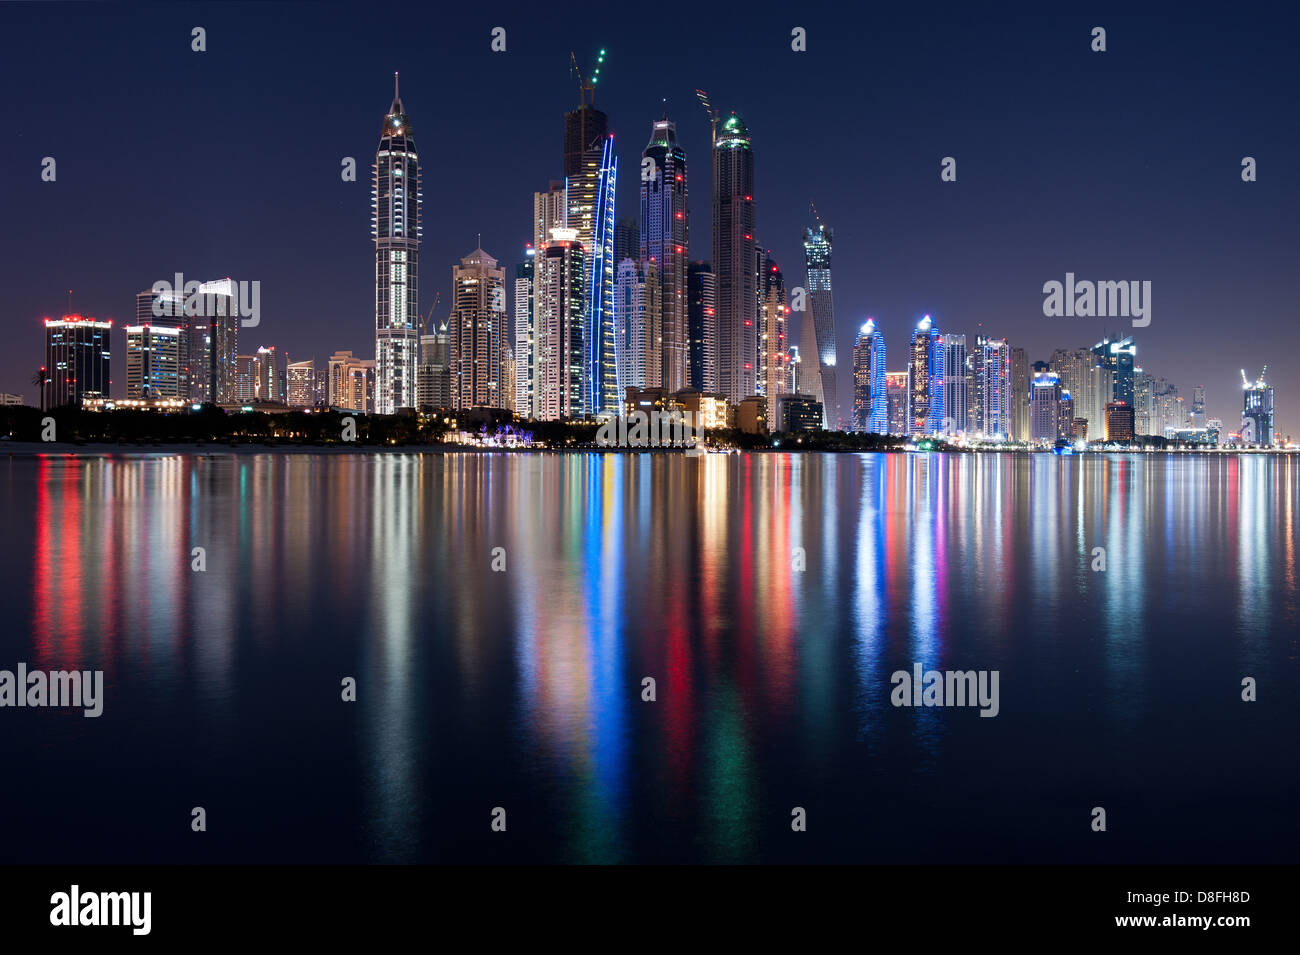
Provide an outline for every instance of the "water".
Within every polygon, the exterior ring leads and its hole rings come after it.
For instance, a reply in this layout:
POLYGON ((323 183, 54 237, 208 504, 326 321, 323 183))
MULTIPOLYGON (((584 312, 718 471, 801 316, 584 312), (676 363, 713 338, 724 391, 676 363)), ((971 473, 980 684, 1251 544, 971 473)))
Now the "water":
POLYGON ((2 862, 1295 862, 1300 844, 1296 549, 1300 460, 1292 456, 763 455, 155 455, 12 457, 0 465, 1 667, 104 669, 105 711, 0 709, 2 862), (919 661, 928 668, 999 670, 1001 712, 890 706, 890 673, 919 661), (1240 701, 1245 676, 1258 680, 1258 703, 1240 701), (191 832, 191 808, 206 809, 208 832, 191 832), (1091 831, 1092 807, 1107 809, 1107 832, 1091 831), (790 830, 794 806, 807 810, 807 832, 790 830), (357 680, 357 703, 341 701, 345 677, 357 680), (506 809, 507 832, 491 831, 493 808, 506 809), (656 679, 657 701, 642 701, 642 678, 656 679), (192 571, 192 547, 205 548, 206 571, 192 571))

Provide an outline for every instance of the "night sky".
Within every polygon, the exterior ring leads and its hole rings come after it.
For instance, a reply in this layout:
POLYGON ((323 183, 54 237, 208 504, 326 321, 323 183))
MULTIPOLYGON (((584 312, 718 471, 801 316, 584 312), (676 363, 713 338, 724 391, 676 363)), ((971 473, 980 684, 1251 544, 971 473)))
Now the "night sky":
MULTIPOLYGON (((635 216, 638 159, 665 98, 687 156, 691 197, 691 259, 708 258, 711 238, 709 124, 693 90, 707 89, 715 106, 742 115, 755 139, 758 240, 773 251, 790 287, 805 285, 801 240, 811 198, 835 233, 834 280, 841 368, 862 320, 872 314, 886 335, 890 369, 900 369, 915 321, 929 311, 943 330, 1004 337, 1045 361, 1053 348, 1087 346, 1128 321, 1044 317, 1042 285, 1052 279, 1151 280, 1152 325, 1135 331, 1139 365, 1176 383, 1190 406, 1193 385, 1205 384, 1209 414, 1239 426, 1241 367, 1253 378, 1267 361, 1280 434, 1300 435, 1300 325, 1295 292, 1300 159, 1294 43, 1300 15, 1233 5, 1136 17, 1096 11, 1032 17, 916 6, 916 14, 884 14, 865 5, 822 10, 808 4, 689 5, 689 18, 661 29, 666 4, 602 4, 579 24, 580 4, 485 5, 444 11, 443 4, 68 5, 0 4, 0 223, 1 390, 35 398, 30 376, 44 362, 40 317, 72 310, 124 324, 133 317, 135 293, 180 271, 188 278, 260 280, 262 325, 241 331, 240 352, 275 344, 296 361, 345 349, 373 358, 373 245, 369 233, 369 173, 396 70, 424 168, 421 312, 443 291, 436 318, 445 316, 452 266, 477 243, 512 270, 530 236, 531 194, 561 174, 563 114, 579 100, 568 51, 588 70, 600 48, 608 50, 595 104, 609 114, 620 157, 619 216, 635 216), (808 29, 808 53, 790 51, 792 27, 808 29), (958 182, 940 182, 940 159, 956 157, 958 182), (1090 51, 1091 27, 1106 27, 1108 52, 1090 51), (1258 182, 1241 182, 1242 156, 1258 160, 1258 182), (191 27, 207 29, 207 53, 191 52, 191 27), (340 160, 357 158, 358 181, 341 182, 340 160), (490 51, 492 27, 506 27, 507 52, 490 51), (57 182, 40 181, 42 157, 57 159, 57 182)), ((114 337, 114 394, 125 393, 125 335, 114 337)))

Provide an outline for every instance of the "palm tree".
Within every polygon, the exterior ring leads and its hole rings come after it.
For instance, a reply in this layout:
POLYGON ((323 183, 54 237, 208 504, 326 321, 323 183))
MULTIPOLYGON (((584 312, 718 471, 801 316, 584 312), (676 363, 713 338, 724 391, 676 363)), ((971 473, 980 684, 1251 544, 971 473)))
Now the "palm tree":
POLYGON ((45 412, 45 404, 46 386, 50 380, 46 369, 42 367, 32 376, 32 383, 38 387, 40 398, 40 403, 41 411, 45 412))

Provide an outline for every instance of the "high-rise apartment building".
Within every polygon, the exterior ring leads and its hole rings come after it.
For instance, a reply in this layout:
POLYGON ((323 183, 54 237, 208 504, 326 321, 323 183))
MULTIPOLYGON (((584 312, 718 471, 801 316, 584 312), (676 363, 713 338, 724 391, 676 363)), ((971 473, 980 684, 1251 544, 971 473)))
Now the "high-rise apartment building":
POLYGON ((690 385, 688 301, 689 223, 686 161, 684 151, 677 141, 674 124, 665 117, 653 122, 651 137, 642 154, 640 196, 639 259, 655 264, 662 323, 658 358, 663 386, 674 393, 690 385))
POLYGON ((505 270, 480 245, 463 258, 453 269, 452 310, 448 322, 452 396, 452 406, 457 409, 480 407, 505 408, 501 366, 506 334, 506 314, 505 270))
POLYGON ((127 343, 126 358, 126 384, 127 398, 148 400, 165 398, 188 400, 184 361, 184 329, 170 324, 145 324, 126 326, 127 343))
POLYGON ((687 276, 688 294, 688 375, 690 387, 701 392, 714 392, 717 388, 717 358, 714 349, 717 343, 715 278, 710 262, 698 261, 690 263, 687 276))
POLYGON ((550 240, 537 250, 534 297, 537 332, 537 417, 542 420, 582 417, 584 410, 585 332, 585 250, 574 229, 557 228, 551 230, 550 240))
POLYGON ((967 352, 966 335, 949 333, 941 336, 940 345, 943 350, 944 374, 943 383, 945 409, 943 433, 950 435, 966 431, 968 427, 968 409, 967 352))
POLYGON ((943 433, 945 413, 944 394, 944 352, 941 346, 941 333, 928 313, 918 324, 913 334, 909 353, 907 434, 927 434, 934 435, 943 433))
POLYGON ((755 272, 758 244, 755 238, 754 158, 750 136, 744 122, 733 113, 722 125, 713 145, 713 246, 716 298, 718 379, 716 388, 735 404, 757 393, 756 364, 758 324, 758 288, 755 272))
POLYGON ((789 311, 783 274, 769 252, 764 261, 760 294, 760 326, 757 382, 760 394, 767 398, 767 421, 779 421, 778 400, 784 393, 790 376, 786 365, 788 349, 786 328, 789 311))

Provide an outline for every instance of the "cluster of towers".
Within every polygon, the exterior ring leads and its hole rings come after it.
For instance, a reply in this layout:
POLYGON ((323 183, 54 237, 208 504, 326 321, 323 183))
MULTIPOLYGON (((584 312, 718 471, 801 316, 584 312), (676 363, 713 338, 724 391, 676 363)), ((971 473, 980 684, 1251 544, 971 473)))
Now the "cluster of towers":
POLYGON ((805 235, 809 288, 795 290, 794 310, 803 310, 802 350, 788 342, 787 321, 792 309, 782 272, 757 240, 753 145, 747 128, 736 114, 723 119, 699 93, 712 123, 712 202, 713 262, 691 261, 688 167, 685 153, 667 114, 654 121, 638 167, 639 217, 620 221, 615 215, 619 165, 607 115, 593 105, 603 50, 590 80, 579 74, 580 105, 565 115, 561 176, 533 195, 531 238, 509 284, 505 269, 479 245, 454 268, 450 315, 437 329, 425 329, 418 306, 422 168, 409 121, 398 91, 384 120, 372 178, 372 237, 375 243, 375 412, 393 413, 405 407, 502 408, 529 419, 546 420, 620 414, 627 388, 719 394, 735 405, 755 396, 766 397, 772 417, 778 397, 802 390, 824 407, 827 425, 839 424, 835 369, 835 339, 830 267, 832 231, 820 222, 805 235))

